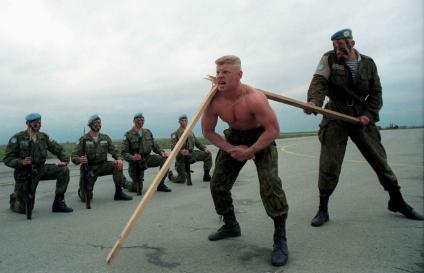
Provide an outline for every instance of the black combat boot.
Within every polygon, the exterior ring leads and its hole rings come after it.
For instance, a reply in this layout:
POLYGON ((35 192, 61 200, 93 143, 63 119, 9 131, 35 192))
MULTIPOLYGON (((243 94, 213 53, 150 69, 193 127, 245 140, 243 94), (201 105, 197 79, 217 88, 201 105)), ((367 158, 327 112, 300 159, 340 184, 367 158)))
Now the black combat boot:
POLYGON ((64 194, 56 194, 55 199, 52 205, 52 212, 59 212, 68 213, 73 212, 73 209, 67 206, 64 199, 64 194))
POLYGON ((175 181, 175 178, 172 171, 171 170, 169 171, 167 176, 170 181, 175 181))
POLYGON ((15 205, 16 199, 16 195, 15 193, 11 193, 10 195, 10 199, 9 204, 10 202, 10 207, 13 211, 13 209, 15 205))
POLYGON ((166 186, 164 182, 165 178, 166 177, 164 177, 159 185, 158 184, 157 191, 164 192, 171 192, 172 190, 166 186))
POLYGON ((399 212, 409 219, 418 220, 424 220, 424 217, 417 212, 403 200, 402 194, 400 192, 399 188, 394 188, 396 189, 392 189, 388 190, 390 196, 390 200, 388 202, 388 209, 393 212, 399 212))
POLYGON ((209 173, 209 171, 205 171, 204 173, 203 180, 204 182, 208 182, 211 181, 211 177, 209 173))
POLYGON ((282 266, 286 264, 288 260, 288 252, 286 235, 286 231, 285 227, 286 219, 285 219, 281 216, 274 219, 274 225, 275 229, 273 238, 274 240, 273 249, 271 259, 271 264, 274 266, 282 266))
POLYGON ((223 215, 224 219, 224 225, 220 228, 214 233, 208 236, 209 241, 214 241, 223 239, 231 237, 239 237, 241 234, 239 223, 238 223, 234 214, 234 212, 231 212, 233 213, 223 215))
POLYGON ((311 224, 312 226, 317 227, 322 225, 326 222, 329 221, 328 206, 329 196, 325 196, 325 197, 320 196, 320 202, 319 209, 315 217, 312 219, 311 224))
POLYGON ((128 195, 123 192, 121 186, 116 186, 115 184, 115 189, 114 200, 121 200, 125 201, 132 200, 132 197, 128 195))
POLYGON ((16 193, 12 193, 11 195, 10 193, 10 202, 9 200, 10 205, 10 209, 14 212, 22 214, 26 214, 26 210, 25 207, 22 207, 17 204, 17 200, 16 193))

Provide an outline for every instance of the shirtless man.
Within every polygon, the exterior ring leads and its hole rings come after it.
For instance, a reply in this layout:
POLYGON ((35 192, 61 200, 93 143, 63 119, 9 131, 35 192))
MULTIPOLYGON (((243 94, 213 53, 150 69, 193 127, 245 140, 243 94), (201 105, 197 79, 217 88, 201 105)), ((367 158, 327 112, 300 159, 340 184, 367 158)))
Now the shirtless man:
POLYGON ((236 219, 231 194, 231 190, 241 169, 248 160, 253 160, 257 168, 260 187, 260 193, 263 204, 269 217, 273 218, 275 229, 273 250, 271 260, 271 265, 280 266, 286 264, 288 257, 285 226, 288 209, 287 203, 281 180, 278 175, 278 158, 276 146, 274 140, 279 136, 280 130, 276 116, 269 104, 265 95, 251 87, 240 82, 242 77, 241 62, 238 57, 229 55, 221 57, 215 61, 218 92, 206 109, 202 118, 202 130, 205 137, 220 149, 217 155, 215 167, 210 184, 211 192, 216 212, 224 217, 224 225, 207 238, 212 241, 233 237, 237 237, 241 235, 239 224, 236 219), (224 131, 225 139, 215 132, 218 117, 229 124, 229 128, 224 131))

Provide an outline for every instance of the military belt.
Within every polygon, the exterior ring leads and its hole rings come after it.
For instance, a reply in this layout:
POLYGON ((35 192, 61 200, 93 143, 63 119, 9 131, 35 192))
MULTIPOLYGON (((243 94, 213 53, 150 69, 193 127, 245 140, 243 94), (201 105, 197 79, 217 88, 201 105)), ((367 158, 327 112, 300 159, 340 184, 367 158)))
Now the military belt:
POLYGON ((359 101, 353 98, 347 98, 345 99, 330 99, 330 102, 336 104, 340 104, 344 106, 352 107, 355 106, 361 105, 364 103, 361 101, 359 101))
POLYGON ((265 130, 262 126, 257 128, 243 131, 231 128, 225 129, 224 134, 226 138, 231 144, 236 145, 245 145, 250 146, 254 143, 256 142, 256 141, 265 130))

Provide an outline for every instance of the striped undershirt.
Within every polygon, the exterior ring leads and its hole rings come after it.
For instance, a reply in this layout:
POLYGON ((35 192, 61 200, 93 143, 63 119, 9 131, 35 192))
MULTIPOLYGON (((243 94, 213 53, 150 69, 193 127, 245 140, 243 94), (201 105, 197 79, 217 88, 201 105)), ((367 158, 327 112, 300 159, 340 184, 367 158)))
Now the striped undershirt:
POLYGON ((358 71, 359 61, 357 60, 348 60, 350 61, 345 61, 345 64, 348 66, 352 76, 353 81, 356 81, 357 71, 358 71))

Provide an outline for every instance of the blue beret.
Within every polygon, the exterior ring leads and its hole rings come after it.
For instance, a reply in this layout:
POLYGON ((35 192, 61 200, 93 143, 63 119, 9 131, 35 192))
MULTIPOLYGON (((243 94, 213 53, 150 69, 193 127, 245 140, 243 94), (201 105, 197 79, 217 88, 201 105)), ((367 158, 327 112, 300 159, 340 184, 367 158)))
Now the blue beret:
POLYGON ((37 113, 31 113, 29 114, 25 117, 26 121, 32 121, 41 119, 41 115, 37 113))
POLYGON ((186 114, 182 114, 184 115, 179 116, 178 120, 184 119, 188 119, 186 114))
POLYGON ((135 112, 134 119, 135 119, 139 118, 144 117, 142 112, 137 112, 136 114, 135 112))
POLYGON ((95 115, 90 116, 88 120, 87 125, 89 126, 94 122, 98 120, 101 120, 99 116, 97 114, 93 114, 95 115))
POLYGON ((351 39, 353 38, 352 34, 352 30, 350 29, 343 29, 338 31, 331 36, 331 40, 334 41, 334 40, 347 39, 351 39))

